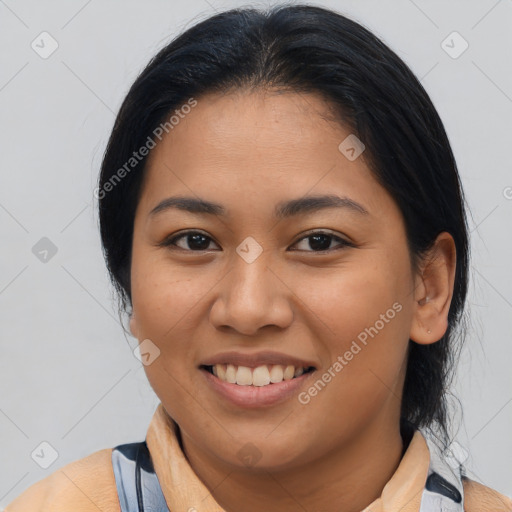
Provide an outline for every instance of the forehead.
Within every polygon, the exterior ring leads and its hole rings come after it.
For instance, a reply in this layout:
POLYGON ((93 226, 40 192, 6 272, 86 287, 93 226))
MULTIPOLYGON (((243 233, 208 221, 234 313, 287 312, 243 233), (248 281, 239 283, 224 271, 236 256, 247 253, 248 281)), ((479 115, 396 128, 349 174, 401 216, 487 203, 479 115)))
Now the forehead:
POLYGON ((237 90, 223 95, 209 94, 199 97, 196 105, 180 117, 174 116, 174 122, 152 155, 156 155, 173 149, 188 150, 192 147, 196 150, 192 156, 220 156, 221 152, 229 151, 224 157, 244 156, 275 157, 286 156, 287 160, 297 153, 296 160, 300 160, 300 154, 309 150, 311 157, 318 157, 317 152, 311 153, 312 146, 328 146, 350 131, 336 122, 330 105, 317 95, 288 92, 254 91, 237 90), (264 150, 266 154, 257 154, 264 150))
POLYGON ((337 193, 380 207, 379 195, 386 194, 376 181, 365 163, 364 154, 350 162, 338 147, 351 133, 350 129, 336 120, 331 106, 318 95, 288 92, 262 91, 238 91, 222 95, 210 94, 196 98, 197 104, 179 119, 151 152, 146 165, 143 199, 152 204, 173 192, 218 198, 220 203, 226 197, 249 206, 253 201, 274 203, 286 196, 299 197, 311 192, 316 194, 337 193))

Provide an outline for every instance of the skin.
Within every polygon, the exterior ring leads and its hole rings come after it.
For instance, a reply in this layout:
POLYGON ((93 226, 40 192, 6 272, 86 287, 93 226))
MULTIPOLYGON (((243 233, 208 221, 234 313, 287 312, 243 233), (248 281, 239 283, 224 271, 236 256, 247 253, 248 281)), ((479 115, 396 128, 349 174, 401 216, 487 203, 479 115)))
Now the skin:
POLYGON ((409 338, 422 345, 436 342, 445 333, 454 280, 455 246, 449 233, 440 234, 427 262, 413 273, 402 215, 390 195, 375 181, 362 156, 350 162, 337 147, 352 132, 328 117, 330 107, 318 95, 258 91, 201 96, 197 105, 162 140, 150 154, 142 192, 135 216, 131 269, 133 313, 129 327, 139 341, 149 338, 162 352, 144 371, 170 417, 179 425, 184 451, 193 469, 226 512, 239 512, 241 502, 245 512, 298 510, 359 512, 377 498, 399 465, 403 448, 399 427, 400 407, 409 338), (253 410, 237 408, 219 397, 206 382, 197 366, 208 357, 229 350, 252 353, 261 350, 274 350, 315 361, 317 380, 361 333, 397 302, 403 307, 306 406, 294 398, 278 406, 253 410), (280 220, 273 218, 274 206, 281 201, 319 194, 336 194, 357 201, 369 212, 366 216, 345 208, 332 208, 280 220), (204 215, 169 209, 153 217, 148 214, 162 199, 177 195, 197 197, 223 204, 229 216, 204 215), (180 246, 158 246, 171 235, 190 229, 201 231, 207 238, 202 252, 185 236, 175 242, 180 246), (264 250, 251 265, 238 255, 235 248, 250 235, 264 250), (352 243, 354 247, 340 245, 336 238, 328 238, 323 253, 311 245, 310 232, 322 230, 352 243), (250 441, 262 457, 248 468, 236 453, 250 441))

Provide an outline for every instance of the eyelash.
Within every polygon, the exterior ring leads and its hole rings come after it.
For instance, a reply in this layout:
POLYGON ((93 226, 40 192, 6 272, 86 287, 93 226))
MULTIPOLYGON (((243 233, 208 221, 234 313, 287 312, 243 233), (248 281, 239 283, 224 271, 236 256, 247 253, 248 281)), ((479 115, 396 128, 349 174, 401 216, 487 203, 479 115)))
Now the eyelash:
MULTIPOLYGON (((309 250, 302 250, 302 252, 318 253, 323 254, 342 249, 345 247, 356 247, 353 243, 347 241, 331 233, 322 231, 317 231, 311 232, 294 242, 293 246, 304 240, 314 236, 323 235, 339 242, 340 243, 339 247, 319 251, 309 250)), ((191 231, 186 231, 174 236, 167 238, 157 245, 159 246, 168 248, 172 250, 181 250, 187 252, 193 252, 200 253, 209 250, 207 249, 200 250, 184 249, 176 245, 176 242, 180 239, 194 234, 201 235, 213 242, 213 239, 200 231, 190 230, 191 231)))

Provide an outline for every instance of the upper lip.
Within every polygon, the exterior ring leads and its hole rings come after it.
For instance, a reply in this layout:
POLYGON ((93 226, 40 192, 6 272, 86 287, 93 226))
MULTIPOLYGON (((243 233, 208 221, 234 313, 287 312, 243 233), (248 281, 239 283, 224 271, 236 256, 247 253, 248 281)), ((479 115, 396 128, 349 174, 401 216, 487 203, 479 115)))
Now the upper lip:
POLYGON ((315 363, 311 361, 303 360, 287 354, 271 351, 256 352, 251 354, 232 351, 217 354, 204 360, 201 364, 203 366, 212 366, 218 364, 232 364, 236 366, 244 366, 252 368, 268 364, 271 365, 281 365, 285 366, 292 365, 297 368, 300 367, 306 368, 311 367, 316 367, 315 363))

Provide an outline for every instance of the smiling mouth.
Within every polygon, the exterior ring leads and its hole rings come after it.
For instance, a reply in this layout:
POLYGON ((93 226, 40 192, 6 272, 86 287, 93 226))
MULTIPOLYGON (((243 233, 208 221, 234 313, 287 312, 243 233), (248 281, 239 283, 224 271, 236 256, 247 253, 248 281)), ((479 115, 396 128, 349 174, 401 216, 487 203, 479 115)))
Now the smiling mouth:
POLYGON ((239 365, 227 364, 217 364, 213 365, 200 365, 202 369, 210 373, 216 377, 221 381, 242 386, 250 386, 261 387, 280 383, 288 380, 292 380, 315 370, 314 366, 303 367, 291 365, 283 365, 275 364, 263 365, 253 368, 239 365))

